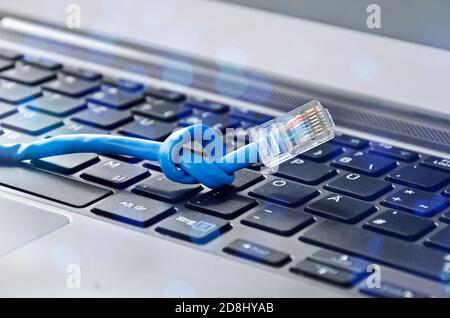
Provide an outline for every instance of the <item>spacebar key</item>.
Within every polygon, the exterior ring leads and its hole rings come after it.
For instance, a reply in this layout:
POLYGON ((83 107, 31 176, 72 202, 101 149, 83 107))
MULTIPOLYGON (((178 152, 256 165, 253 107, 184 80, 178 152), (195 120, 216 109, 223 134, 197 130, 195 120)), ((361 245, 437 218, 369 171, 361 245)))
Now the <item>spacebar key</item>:
POLYGON ((375 262, 444 282, 450 281, 450 271, 449 260, 446 261, 446 254, 426 247, 402 241, 365 230, 331 221, 324 221, 304 234, 300 239, 304 242, 365 258, 375 262))
POLYGON ((99 187, 64 177, 38 170, 22 167, 0 166, 0 185, 53 201, 70 206, 78 208, 84 207, 112 193, 112 191, 99 187))

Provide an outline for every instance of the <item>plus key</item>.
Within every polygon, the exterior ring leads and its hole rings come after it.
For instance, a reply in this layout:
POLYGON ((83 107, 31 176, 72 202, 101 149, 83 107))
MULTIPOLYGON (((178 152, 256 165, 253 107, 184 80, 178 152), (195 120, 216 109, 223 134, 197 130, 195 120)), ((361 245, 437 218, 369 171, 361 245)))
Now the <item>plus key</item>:
POLYGON ((418 190, 409 188, 406 188, 402 190, 395 193, 391 196, 387 197, 382 203, 383 205, 400 210, 412 213, 421 216, 431 216, 441 211, 446 208, 449 204, 448 199, 444 198, 444 197, 418 190))

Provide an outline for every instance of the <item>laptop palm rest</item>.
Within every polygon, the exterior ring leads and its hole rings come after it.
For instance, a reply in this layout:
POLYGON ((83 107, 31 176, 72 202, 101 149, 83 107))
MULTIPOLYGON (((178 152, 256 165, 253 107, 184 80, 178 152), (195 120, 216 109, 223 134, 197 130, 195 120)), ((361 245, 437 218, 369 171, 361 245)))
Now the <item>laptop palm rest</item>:
POLYGON ((69 219, 65 216, 50 212, 4 198, 2 197, 0 211, 0 256, 12 251, 33 241, 69 223, 69 219))

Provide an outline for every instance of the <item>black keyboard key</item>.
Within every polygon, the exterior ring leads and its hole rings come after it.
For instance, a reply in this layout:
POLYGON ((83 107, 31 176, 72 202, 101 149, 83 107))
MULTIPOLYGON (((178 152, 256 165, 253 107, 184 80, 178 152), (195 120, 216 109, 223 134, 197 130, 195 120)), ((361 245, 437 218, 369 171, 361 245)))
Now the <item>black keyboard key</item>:
POLYGON ((117 154, 103 154, 106 156, 110 158, 119 160, 125 162, 135 164, 133 163, 138 163, 142 161, 142 159, 130 156, 117 154))
POLYGON ((304 213, 294 210, 292 210, 273 205, 268 205, 263 207, 259 207, 255 212, 244 218, 241 222, 246 225, 276 234, 284 236, 291 236, 314 222, 314 218, 304 213))
POLYGON ((162 172, 162 170, 158 161, 152 161, 148 160, 142 165, 145 167, 149 169, 157 171, 162 172))
POLYGON ((146 118, 136 118, 136 120, 126 125, 121 127, 118 132, 121 134, 134 137, 145 139, 162 141, 168 137, 177 127, 177 125, 168 123, 146 118))
POLYGON ((49 93, 51 94, 45 94, 41 97, 33 100, 27 103, 27 107, 34 110, 46 113, 51 115, 63 117, 67 116, 76 112, 86 107, 85 102, 81 99, 75 99, 63 96, 64 95, 49 93))
POLYGON ((72 154, 56 156, 38 159, 33 161, 33 164, 38 167, 47 170, 65 174, 72 174, 77 172, 83 169, 96 163, 100 160, 97 155, 93 154, 85 153, 81 153, 79 154, 72 154))
POLYGON ((184 127, 185 127, 197 124, 202 124, 214 129, 225 131, 226 128, 237 128, 240 124, 239 120, 223 115, 216 114, 210 113, 204 113, 199 116, 190 116, 180 119, 179 124, 184 127))
POLYGON ((14 62, 12 61, 1 58, 0 59, 0 71, 2 71, 10 68, 14 66, 14 62))
POLYGON ((243 169, 236 172, 235 173, 235 177, 233 181, 227 188, 236 191, 240 191, 253 185, 265 179, 263 175, 257 172, 247 169, 243 169))
MULTIPOLYGON (((184 118, 183 118, 179 121, 179 125, 183 127, 186 127, 197 124, 201 124, 202 123, 202 119, 201 118, 202 114, 200 113, 196 113, 192 115, 184 118)), ((205 113, 208 114, 210 113, 205 113)))
POLYGON ((391 170, 397 166, 397 162, 394 160, 376 155, 369 153, 359 151, 346 155, 345 155, 333 161, 332 165, 343 169, 371 176, 380 176, 385 173, 391 170))
POLYGON ((112 219, 139 227, 147 227, 175 213, 176 211, 172 205, 162 202, 137 196, 126 192, 122 192, 109 197, 98 204, 92 209, 93 213, 112 219))
POLYGON ((375 143, 370 151, 374 153, 386 156, 392 158, 408 162, 412 162, 418 159, 419 158, 418 153, 404 149, 393 146, 388 144, 380 143, 375 143))
POLYGON ((441 230, 427 239, 428 240, 424 243, 427 245, 438 248, 448 251, 450 251, 450 226, 447 226, 441 230))
POLYGON ((365 223, 364 227, 371 230, 402 239, 412 241, 417 240, 435 228, 435 224, 432 220, 420 217, 410 214, 394 210, 390 210, 382 213, 369 220, 365 223))
POLYGON ((0 100, 10 103, 17 104, 25 102, 35 97, 40 96, 41 92, 40 88, 36 87, 31 87, 20 84, 6 80, 0 79, 0 100))
POLYGON ((183 101, 186 97, 184 94, 170 90, 160 88, 152 87, 147 87, 146 92, 146 94, 150 96, 155 98, 162 99, 173 102, 179 102, 183 101))
POLYGON ((331 191, 339 193, 348 195, 359 199, 366 200, 374 200, 393 189, 392 185, 388 182, 374 178, 369 177, 365 176, 355 173, 347 173, 326 185, 325 188, 331 191))
POLYGON ((1 102, 0 103, 0 118, 3 118, 13 114, 16 112, 17 112, 17 108, 15 106, 1 102))
POLYGON ((367 140, 360 138, 347 135, 343 134, 337 134, 335 138, 332 141, 332 142, 348 147, 360 150, 365 148, 369 146, 369 142, 367 140))
POLYGON ((155 229, 159 233, 197 244, 205 244, 216 238, 231 229, 231 224, 224 220, 201 213, 188 210, 184 210, 163 220, 155 229))
POLYGON ((55 72, 36 67, 34 67, 28 64, 17 63, 15 68, 4 71, 0 73, 0 77, 4 78, 8 80, 17 82, 28 85, 36 85, 52 79, 55 77, 55 72))
POLYGON ((250 122, 256 124, 262 124, 274 118, 273 116, 268 115, 255 112, 246 109, 234 107, 230 110, 230 116, 233 117, 237 118, 244 121, 250 122))
POLYGON ((146 102, 140 105, 133 108, 133 113, 143 116, 157 119, 165 121, 173 121, 186 116, 192 113, 191 109, 181 105, 177 103, 170 102, 163 100, 157 100, 147 99, 146 102))
POLYGON ((72 119, 73 120, 84 124, 93 126, 99 128, 108 130, 116 128, 133 120, 133 117, 128 113, 120 111, 113 110, 103 106, 89 105, 88 109, 76 114, 72 119))
POLYGON ((123 109, 138 103, 143 100, 143 94, 139 93, 125 91, 113 86, 102 87, 102 90, 99 91, 92 94, 87 97, 88 101, 114 108, 123 109))
POLYGON ((423 160, 423 162, 421 164, 428 167, 438 169, 446 172, 450 172, 450 159, 444 158, 440 158, 431 156, 423 160))
POLYGON ((249 169, 256 171, 261 171, 264 166, 264 164, 260 162, 256 163, 254 163, 248 166, 249 169))
POLYGON ((63 122, 58 118, 51 116, 30 111, 22 111, 15 114, 4 119, 1 124, 4 127, 22 132, 27 134, 34 135, 40 135, 50 130, 58 127, 63 125, 63 122))
POLYGON ((334 158, 343 153, 343 149, 339 146, 329 142, 327 142, 301 154, 300 157, 320 162, 324 162, 334 158))
POLYGON ((304 183, 312 185, 318 184, 336 175, 337 173, 336 169, 331 168, 325 165, 304 160, 299 158, 296 158, 281 164, 278 168, 277 175, 285 178, 304 183))
POLYGON ((64 74, 80 78, 85 80, 92 81, 96 81, 101 80, 102 76, 101 74, 94 71, 89 70, 80 68, 71 67, 65 66, 62 71, 64 74))
POLYGON ((365 285, 360 291, 364 294, 371 296, 383 298, 429 298, 429 296, 425 294, 418 292, 408 288, 400 287, 396 285, 390 284, 392 283, 381 282, 379 288, 370 288, 365 285))
POLYGON ((0 135, 0 144, 19 143, 27 143, 35 140, 37 138, 27 135, 14 131, 10 130, 2 129, 2 133, 0 135))
POLYGON ((448 211, 441 216, 440 220, 447 223, 450 223, 450 210, 448 211))
POLYGON ((254 207, 258 204, 257 201, 249 198, 232 193, 228 191, 211 190, 187 202, 187 207, 191 208, 198 211, 222 218, 228 219, 232 219, 238 216, 254 207))
POLYGON ((152 87, 147 87, 146 92, 151 97, 164 99, 173 102, 180 102, 186 99, 186 95, 170 90, 162 88, 152 87))
POLYGON ((350 272, 332 266, 321 264, 309 259, 307 259, 298 263, 295 267, 291 268, 292 273, 301 274, 320 280, 333 284, 345 287, 349 287, 357 283, 363 276, 363 275, 350 272))
POLYGON ((316 262, 335 267, 346 271, 355 273, 360 274, 367 272, 367 268, 370 263, 366 261, 349 255, 323 249, 316 252, 308 258, 316 262))
POLYGON ((288 263, 292 258, 287 254, 268 247, 245 240, 241 239, 236 239, 223 249, 224 252, 249 260, 267 265, 276 267, 280 267, 288 263))
POLYGON ((388 175, 387 179, 392 182, 397 183, 411 187, 429 191, 434 191, 439 189, 448 184, 450 180, 450 174, 446 174, 446 173, 424 167, 421 167, 414 165, 410 166, 405 166, 395 171, 388 175))
POLYGON ((112 191, 71 179, 43 171, 14 166, 0 167, 0 185, 43 198, 66 205, 78 208, 81 208, 101 199, 112 193, 112 191))
POLYGON ((22 54, 19 53, 13 50, 8 49, 4 48, 0 48, 0 57, 7 59, 16 60, 18 60, 22 58, 22 54))
POLYGON ((137 166, 130 165, 125 163, 112 160, 105 160, 85 170, 80 176, 85 179, 112 187, 119 188, 125 188, 141 180, 150 175, 147 169, 137 166))
POLYGON ((230 106, 220 103, 206 100, 196 99, 189 99, 191 100, 186 100, 184 103, 185 106, 202 110, 209 112, 218 113, 222 113, 228 111, 229 107, 230 106))
POLYGON ((85 80, 74 76, 68 75, 59 75, 57 79, 46 84, 42 86, 45 90, 49 90, 57 93, 74 97, 80 97, 85 95, 99 88, 99 83, 85 80))
POLYGON ((22 61, 26 64, 27 64, 41 68, 54 71, 57 70, 63 66, 58 62, 44 58, 37 57, 28 55, 27 55, 25 56, 24 56, 22 61))
POLYGON ((145 196, 168 202, 172 203, 176 203, 191 197, 202 190, 204 188, 199 184, 184 184, 172 181, 168 179, 163 175, 157 175, 147 179, 135 186, 132 192, 145 196))
POLYGON ((418 190, 409 188, 405 188, 402 190, 397 192, 383 200, 382 204, 386 206, 419 215, 420 216, 431 216, 441 211, 446 208, 449 204, 449 200, 443 197, 418 190))
POLYGON ((256 197, 276 203, 282 205, 292 207, 298 206, 308 201, 318 195, 319 195, 319 191, 311 187, 305 186, 301 184, 295 182, 289 181, 282 179, 272 179, 267 181, 262 185, 252 190, 249 194, 256 197))
POLYGON ((331 221, 324 221, 305 233, 300 239, 304 242, 365 258, 371 261, 377 262, 409 272, 424 276, 440 281, 450 281, 450 273, 445 271, 446 257, 446 253, 442 253, 419 245, 414 244, 348 225, 331 221))
POLYGON ((307 206, 306 211, 328 218, 347 223, 356 223, 376 211, 376 207, 374 205, 338 194, 330 194, 314 202, 307 206))
POLYGON ((65 125, 61 127, 51 131, 47 134, 47 137, 58 136, 58 135, 77 134, 105 134, 109 133, 105 130, 102 130, 94 128, 75 122, 67 121, 65 125))
POLYGON ((112 78, 104 78, 103 82, 108 85, 110 86, 114 86, 122 90, 128 91, 131 92, 136 92, 141 91, 144 89, 144 85, 140 83, 133 81, 125 79, 119 78, 118 79, 112 78))

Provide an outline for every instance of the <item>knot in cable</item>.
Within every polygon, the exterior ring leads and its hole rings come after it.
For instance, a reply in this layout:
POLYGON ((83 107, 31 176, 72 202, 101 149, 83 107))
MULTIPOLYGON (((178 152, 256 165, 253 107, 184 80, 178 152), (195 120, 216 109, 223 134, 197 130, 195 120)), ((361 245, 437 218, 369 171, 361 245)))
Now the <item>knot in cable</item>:
POLYGON ((173 132, 162 144, 159 150, 158 159, 163 173, 170 179, 177 182, 190 184, 197 183, 201 183, 210 188, 218 188, 232 183, 234 179, 234 173, 224 171, 223 158, 211 159, 216 157, 220 147, 221 154, 226 154, 226 148, 222 138, 216 130, 204 125, 196 124, 173 132), (201 155, 189 150, 187 152, 184 145, 188 144, 192 145, 194 141, 198 143, 202 146, 203 153, 201 155))

